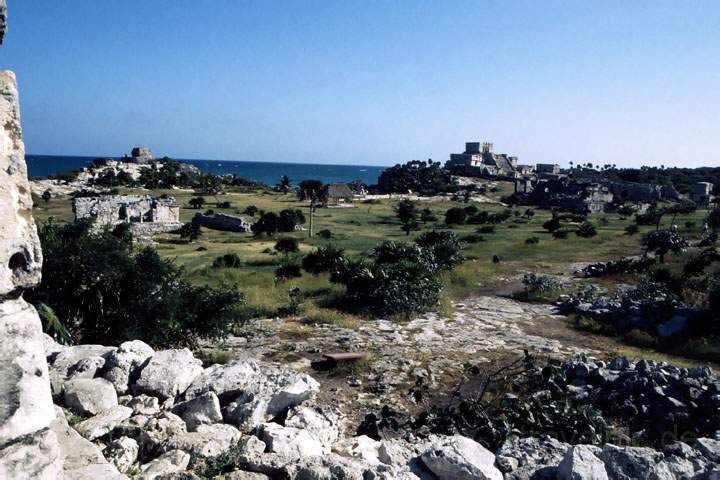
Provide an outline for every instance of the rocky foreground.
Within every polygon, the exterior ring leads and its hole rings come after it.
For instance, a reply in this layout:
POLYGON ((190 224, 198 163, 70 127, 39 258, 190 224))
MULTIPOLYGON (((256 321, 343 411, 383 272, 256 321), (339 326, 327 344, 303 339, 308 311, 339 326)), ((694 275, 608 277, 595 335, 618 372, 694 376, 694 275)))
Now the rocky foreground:
MULTIPOLYGON (((309 375, 251 359, 204 368, 188 349, 156 351, 140 341, 125 342, 117 348, 96 345, 62 346, 45 336, 45 347, 57 417, 51 428, 59 438, 64 478, 143 479, 219 478, 234 479, 518 479, 541 478, 580 479, 682 478, 693 479, 720 479, 720 439, 702 438, 690 444, 672 440, 663 450, 607 444, 601 448, 589 445, 569 445, 549 437, 510 439, 494 454, 472 439, 457 435, 420 438, 407 434, 403 438, 377 441, 365 436, 353 436, 354 427, 338 409, 325 407, 316 400, 320 385, 309 375)), ((651 410, 660 398, 679 415, 694 396, 712 416, 714 402, 720 401, 720 381, 707 369, 682 369, 644 361, 633 364, 623 359, 607 363, 581 357, 562 366, 573 380, 575 394, 580 396, 603 385, 628 385, 617 399, 621 408, 639 408, 638 416, 651 410), (661 374, 666 379, 651 398, 642 392, 661 374), (678 390, 690 397, 675 398, 678 390)), ((18 458, 33 454, 17 449, 18 458)))

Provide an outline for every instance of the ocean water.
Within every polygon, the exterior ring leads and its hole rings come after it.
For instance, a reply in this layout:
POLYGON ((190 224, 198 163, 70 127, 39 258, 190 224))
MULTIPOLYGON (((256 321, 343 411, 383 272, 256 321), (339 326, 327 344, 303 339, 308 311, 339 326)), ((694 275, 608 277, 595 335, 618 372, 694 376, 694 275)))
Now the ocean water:
MULTIPOLYGON (((281 175, 287 175, 291 180, 295 184, 304 179, 316 179, 326 183, 360 180, 368 184, 376 184, 380 173, 387 167, 370 166, 313 164, 299 163, 282 163, 239 161, 195 160, 178 160, 192 164, 207 172, 218 174, 236 174, 242 177, 272 185, 278 184, 281 175)), ((95 157, 32 155, 26 155, 29 176, 35 178, 42 178, 52 174, 81 169, 90 164, 95 157)))

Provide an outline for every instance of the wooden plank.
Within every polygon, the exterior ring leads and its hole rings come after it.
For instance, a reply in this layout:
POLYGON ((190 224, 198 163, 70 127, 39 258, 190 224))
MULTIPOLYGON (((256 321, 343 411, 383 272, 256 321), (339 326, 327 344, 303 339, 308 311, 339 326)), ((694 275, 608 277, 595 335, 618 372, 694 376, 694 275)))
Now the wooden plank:
POLYGON ((336 353, 326 353, 322 356, 328 360, 336 362, 344 361, 357 360, 367 357, 367 352, 338 352, 336 353))

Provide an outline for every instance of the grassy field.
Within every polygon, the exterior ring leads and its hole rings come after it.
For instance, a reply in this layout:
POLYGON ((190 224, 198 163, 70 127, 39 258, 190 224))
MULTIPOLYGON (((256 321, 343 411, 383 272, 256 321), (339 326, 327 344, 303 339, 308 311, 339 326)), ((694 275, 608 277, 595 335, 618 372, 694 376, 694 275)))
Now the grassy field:
MULTIPOLYGON (((641 253, 640 240, 642 233, 655 227, 641 227, 640 235, 628 236, 623 230, 633 219, 621 220, 617 214, 591 215, 590 220, 597 226, 598 236, 586 239, 572 234, 566 239, 554 239, 541 226, 551 216, 549 211, 537 210, 530 222, 518 216, 496 226, 494 233, 477 233, 479 225, 464 225, 453 228, 462 238, 472 234, 481 235, 484 241, 466 244, 464 251, 467 261, 444 278, 446 286, 440 308, 449 309, 450 301, 492 288, 503 279, 524 271, 555 273, 569 273, 573 263, 608 260, 641 253), (528 237, 539 237, 539 243, 533 245, 524 243, 528 237), (498 263, 491 262, 494 254, 502 260, 498 263)), ((256 237, 248 233, 219 232, 203 228, 202 238, 192 243, 179 242, 176 235, 163 235, 156 238, 158 251, 184 268, 186 276, 193 282, 205 284, 237 283, 247 298, 247 316, 252 317, 276 316, 279 309, 288 304, 288 288, 299 286, 306 298, 306 306, 319 320, 348 319, 328 307, 342 290, 340 286, 330 283, 327 277, 305 274, 300 278, 275 285, 274 270, 284 257, 272 250, 277 237, 256 237), (236 253, 243 261, 241 268, 212 268, 214 258, 227 253, 236 253)), ((448 201, 423 201, 421 206, 433 209, 439 221, 421 225, 421 230, 406 236, 393 212, 398 200, 383 200, 377 203, 359 203, 353 208, 330 208, 316 209, 314 232, 327 229, 334 234, 329 241, 316 236, 309 238, 307 231, 280 235, 294 237, 301 241, 301 255, 329 242, 346 250, 351 256, 367 256, 375 245, 383 240, 410 241, 423 231, 444 227, 444 212, 452 206, 466 207, 466 203, 448 201)), ((308 205, 292 195, 260 191, 252 193, 228 193, 214 197, 206 196, 207 205, 200 210, 189 207, 188 202, 194 195, 192 191, 173 190, 169 191, 152 191, 154 195, 166 193, 176 197, 181 206, 181 221, 188 222, 195 213, 209 209, 230 214, 239 214, 250 204, 262 210, 276 212, 288 208, 302 209, 308 217, 308 205), (231 202, 231 209, 216 209, 215 202, 231 202)), ((58 198, 46 203, 36 198, 35 217, 41 223, 52 217, 57 221, 71 221, 73 217, 71 200, 58 198)), ((685 235, 692 237, 699 235, 705 211, 699 211, 675 220, 685 235), (696 225, 689 229, 682 228, 688 220, 696 225)), ((499 211, 505 208, 500 205, 476 204, 480 210, 499 211)), ((667 227, 671 220, 669 216, 663 220, 667 227)), ((520 214, 526 208, 518 208, 520 214)))

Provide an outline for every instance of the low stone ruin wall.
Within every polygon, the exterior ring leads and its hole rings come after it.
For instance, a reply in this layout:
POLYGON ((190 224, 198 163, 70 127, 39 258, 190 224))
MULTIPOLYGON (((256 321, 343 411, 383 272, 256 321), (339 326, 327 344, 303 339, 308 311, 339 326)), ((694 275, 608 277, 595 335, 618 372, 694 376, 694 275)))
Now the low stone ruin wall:
POLYGON ((193 217, 192 222, 201 226, 214 230, 245 233, 252 231, 252 224, 248 223, 243 217, 233 216, 220 213, 209 215, 198 213, 193 217))

